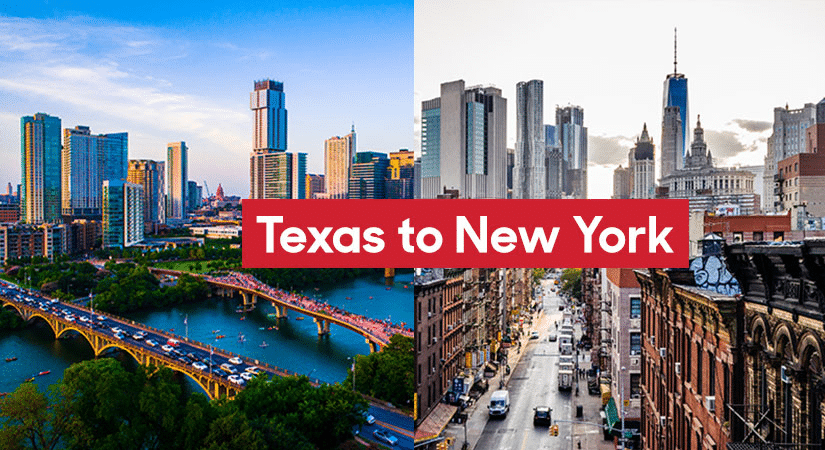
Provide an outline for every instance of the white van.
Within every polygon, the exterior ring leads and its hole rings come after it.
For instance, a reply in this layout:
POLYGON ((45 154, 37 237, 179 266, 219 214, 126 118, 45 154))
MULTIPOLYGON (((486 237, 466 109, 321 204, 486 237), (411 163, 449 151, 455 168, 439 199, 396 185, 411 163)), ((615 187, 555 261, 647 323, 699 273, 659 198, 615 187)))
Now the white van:
POLYGON ((488 407, 490 417, 505 417, 509 411, 510 402, 509 397, 509 392, 506 390, 498 390, 493 392, 491 397, 490 404, 488 407))

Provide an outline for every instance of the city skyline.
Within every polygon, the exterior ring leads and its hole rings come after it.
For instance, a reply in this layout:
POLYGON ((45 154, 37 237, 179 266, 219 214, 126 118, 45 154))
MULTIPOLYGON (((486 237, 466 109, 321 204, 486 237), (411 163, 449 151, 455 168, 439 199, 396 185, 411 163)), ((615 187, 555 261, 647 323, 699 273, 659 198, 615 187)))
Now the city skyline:
MULTIPOLYGON (((516 83, 528 79, 544 80, 544 118, 552 117, 554 106, 578 105, 585 109, 589 140, 588 192, 591 198, 609 198, 612 193, 612 171, 620 164, 626 164, 626 155, 634 145, 641 124, 647 122, 654 143, 661 143, 663 85, 667 75, 673 73, 673 29, 678 27, 678 71, 689 79, 689 125, 701 114, 708 146, 720 165, 763 165, 775 107, 802 108, 805 103, 817 103, 825 94, 816 75, 825 72, 825 62, 814 58, 816 43, 825 41, 825 32, 816 22, 825 12, 825 5, 811 1, 746 3, 676 2, 631 1, 627 2, 521 2, 518 8, 498 8, 498 3, 457 1, 444 5, 428 0, 419 0, 415 10, 416 61, 427 61, 416 65, 415 104, 437 96, 440 83, 462 78, 469 85, 492 85, 502 89, 504 98, 516 100, 516 83), (484 48, 484 58, 473 52, 450 52, 439 50, 447 40, 453 48, 484 48), (548 57, 534 57, 542 51, 548 57)), ((507 148, 515 148, 515 108, 508 112, 507 148)), ((420 108, 416 110, 415 149, 420 150, 420 108)))
POLYGON ((307 152, 310 172, 322 171, 324 140, 355 123, 359 127, 362 149, 389 152, 412 147, 410 113, 412 78, 412 3, 344 5, 327 3, 285 5, 263 12, 258 4, 241 2, 225 8, 183 3, 164 7, 164 15, 152 15, 143 9, 127 5, 103 9, 56 1, 41 7, 10 6, 0 18, 0 92, 6 99, 0 111, 0 155, 9 162, 0 171, 1 182, 20 183, 20 118, 40 112, 61 118, 65 126, 85 125, 94 130, 115 130, 129 133, 129 159, 165 160, 167 142, 186 141, 191 150, 190 178, 199 183, 222 184, 228 195, 248 196, 248 158, 253 145, 252 132, 253 116, 248 103, 251 82, 268 78, 282 80, 289 94, 286 106, 290 113, 289 148, 294 152, 307 152))

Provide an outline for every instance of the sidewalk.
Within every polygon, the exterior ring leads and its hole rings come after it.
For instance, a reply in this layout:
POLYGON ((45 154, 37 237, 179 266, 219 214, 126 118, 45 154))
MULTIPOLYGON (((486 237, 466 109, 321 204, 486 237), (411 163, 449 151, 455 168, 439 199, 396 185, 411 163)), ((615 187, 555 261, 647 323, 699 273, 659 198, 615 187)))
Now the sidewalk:
MULTIPOLYGON (((571 397, 572 404, 571 409, 573 416, 570 420, 574 420, 598 424, 602 423, 600 412, 601 406, 601 395, 589 395, 587 385, 587 376, 577 380, 580 391, 580 395, 571 397), (581 405, 583 409, 583 417, 579 418, 575 417, 576 405, 581 405)), ((591 425, 573 424, 573 449, 615 450, 615 446, 612 440, 604 440, 603 429, 591 425)), ((584 369, 589 369, 591 365, 590 351, 579 352, 578 366, 584 369)), ((582 335, 581 324, 577 322, 573 327, 577 343, 582 335)))
MULTIPOLYGON (((493 392, 499 389, 500 382, 503 377, 505 388, 510 380, 506 374, 503 366, 494 377, 488 379, 489 390, 484 394, 472 405, 464 410, 468 418, 466 424, 466 434, 469 449, 474 449, 480 438, 488 420, 487 409, 493 392)), ((532 327, 526 327, 519 340, 514 341, 508 352, 508 364, 513 371, 524 354, 529 341, 530 332, 546 326, 545 322, 546 316, 540 312, 533 321, 532 327), (519 342, 521 342, 521 352, 517 351, 519 342)), ((459 424, 450 422, 444 430, 444 437, 455 437, 454 449, 460 449, 464 442, 465 424, 459 424)))

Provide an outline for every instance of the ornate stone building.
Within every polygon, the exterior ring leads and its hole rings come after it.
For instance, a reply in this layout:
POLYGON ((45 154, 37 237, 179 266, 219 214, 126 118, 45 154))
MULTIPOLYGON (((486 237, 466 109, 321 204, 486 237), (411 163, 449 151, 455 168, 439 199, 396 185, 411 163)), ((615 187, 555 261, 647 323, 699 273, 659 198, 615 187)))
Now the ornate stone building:
POLYGON ((747 243, 729 246, 726 251, 728 264, 740 282, 744 307, 745 391, 744 403, 733 407, 736 413, 733 418, 742 424, 745 434, 741 437, 753 445, 782 444, 782 448, 792 448, 787 444, 794 444, 794 448, 825 448, 825 373, 822 366, 822 351, 825 338, 825 241, 809 240, 804 242, 779 244, 747 243))

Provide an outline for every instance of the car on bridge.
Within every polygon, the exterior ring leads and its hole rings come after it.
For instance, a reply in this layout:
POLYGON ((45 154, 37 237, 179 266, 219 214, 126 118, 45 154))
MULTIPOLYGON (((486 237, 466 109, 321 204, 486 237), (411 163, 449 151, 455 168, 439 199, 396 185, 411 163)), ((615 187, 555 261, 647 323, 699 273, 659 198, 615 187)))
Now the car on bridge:
POLYGON ((258 367, 254 366, 250 366, 246 368, 245 367, 245 372, 248 372, 254 374, 252 375, 256 375, 262 370, 258 367))
POLYGON ((158 344, 157 342, 151 339, 147 339, 146 341, 145 339, 145 343, 150 346, 153 347, 157 346, 158 344))
POLYGON ((235 365, 239 365, 242 364, 242 360, 238 357, 234 357, 227 360, 231 363, 235 365))
POLYGON ((221 364, 220 368, 224 371, 230 374, 236 374, 237 372, 237 370, 230 365, 226 363, 222 364, 221 364))
POLYGON ((201 362, 197 361, 193 363, 192 362, 192 366, 196 369, 201 370, 206 370, 208 366, 201 362))
POLYGON ((169 353, 170 353, 174 350, 173 349, 171 346, 167 345, 163 345, 161 348, 164 352, 169 353))
POLYGON ((374 437, 379 441, 393 446, 397 445, 399 439, 393 435, 385 430, 374 430, 373 433, 374 437))
POLYGON ((240 377, 238 375, 232 374, 233 375, 229 375, 228 380, 234 384, 243 385, 245 384, 245 381, 240 377))

